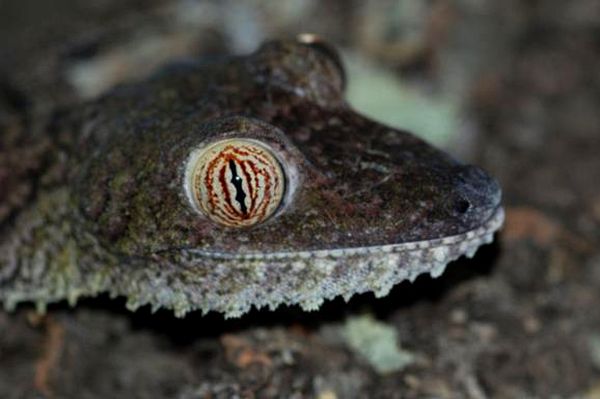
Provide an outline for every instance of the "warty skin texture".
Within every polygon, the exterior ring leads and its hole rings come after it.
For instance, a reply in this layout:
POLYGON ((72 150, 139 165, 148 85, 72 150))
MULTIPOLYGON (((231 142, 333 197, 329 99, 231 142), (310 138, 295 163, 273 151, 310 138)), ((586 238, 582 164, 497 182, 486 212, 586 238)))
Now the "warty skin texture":
POLYGON ((8 309, 23 301, 33 301, 42 309, 48 303, 106 292, 127 297, 130 309, 149 303, 155 309, 166 307, 181 315, 193 309, 214 310, 235 317, 255 307, 297 304, 314 310, 325 299, 368 291, 384 296, 395 283, 427 272, 438 276, 448 262, 464 254, 470 255, 500 227, 503 217, 498 183, 479 168, 463 165, 407 132, 387 127, 358 114, 346 104, 343 93, 344 79, 338 60, 324 47, 293 41, 268 42, 251 55, 170 66, 150 80, 120 87, 81 108, 55 116, 42 132, 26 132, 2 142, 0 170, 0 178, 6 190, 0 197, 0 299, 8 309), (266 222, 249 228, 227 228, 213 223, 191 206, 185 187, 185 164, 193 151, 225 138, 247 138, 263 142, 273 150, 286 172, 287 186, 282 206, 266 222), (6 193, 28 191, 23 200, 6 193), (38 152, 29 153, 32 143, 38 152))

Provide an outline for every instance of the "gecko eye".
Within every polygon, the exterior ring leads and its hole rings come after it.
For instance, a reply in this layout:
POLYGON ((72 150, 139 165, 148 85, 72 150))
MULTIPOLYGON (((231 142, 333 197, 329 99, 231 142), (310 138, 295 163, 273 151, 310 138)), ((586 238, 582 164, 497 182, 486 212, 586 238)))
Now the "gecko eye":
POLYGON ((282 201, 285 189, 285 179, 281 165, 269 147, 256 140, 239 138, 233 138, 216 142, 193 153, 188 162, 186 173, 188 195, 194 207, 213 221, 228 227, 247 227, 265 221, 277 210, 282 201))

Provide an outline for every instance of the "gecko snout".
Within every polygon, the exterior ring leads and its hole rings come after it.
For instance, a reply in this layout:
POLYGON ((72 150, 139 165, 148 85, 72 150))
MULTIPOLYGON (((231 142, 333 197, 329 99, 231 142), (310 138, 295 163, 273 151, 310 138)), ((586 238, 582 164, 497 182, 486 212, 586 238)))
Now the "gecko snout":
POLYGON ((501 199, 501 190, 498 182, 481 168, 475 166, 467 165, 462 168, 457 177, 457 189, 451 204, 452 212, 459 217, 471 217, 478 220, 487 219, 495 212, 500 205, 501 199))

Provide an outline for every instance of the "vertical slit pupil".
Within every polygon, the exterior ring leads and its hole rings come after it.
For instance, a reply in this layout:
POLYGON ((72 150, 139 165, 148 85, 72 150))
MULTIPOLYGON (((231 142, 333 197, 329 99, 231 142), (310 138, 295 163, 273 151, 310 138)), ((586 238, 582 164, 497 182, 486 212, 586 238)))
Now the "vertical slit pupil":
POLYGON ((240 207, 242 214, 245 215, 247 214, 247 208, 245 202, 246 194, 243 189, 242 182, 243 182, 242 178, 238 175, 236 163, 232 160, 229 160, 229 167, 231 171, 232 176, 230 181, 235 188, 236 192, 235 199, 238 203, 240 207))

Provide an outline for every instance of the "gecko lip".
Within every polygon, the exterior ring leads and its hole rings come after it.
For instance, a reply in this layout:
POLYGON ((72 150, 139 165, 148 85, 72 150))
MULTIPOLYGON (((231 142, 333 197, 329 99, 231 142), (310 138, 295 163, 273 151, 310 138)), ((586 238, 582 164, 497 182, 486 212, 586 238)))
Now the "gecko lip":
MULTIPOLYGON (((490 241, 493 234, 502 227, 504 220, 504 210, 499 204, 490 214, 489 218, 480 225, 466 232, 458 234, 434 239, 381 245, 339 248, 333 249, 297 251, 282 251, 266 253, 232 253, 213 251, 208 251, 200 249, 182 249, 183 253, 198 260, 205 258, 229 260, 272 260, 349 257, 357 255, 375 253, 395 253, 408 252, 449 245, 457 244, 463 241, 471 241, 482 238, 477 246, 490 241)), ((468 254, 467 249, 455 257, 468 254)))

